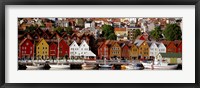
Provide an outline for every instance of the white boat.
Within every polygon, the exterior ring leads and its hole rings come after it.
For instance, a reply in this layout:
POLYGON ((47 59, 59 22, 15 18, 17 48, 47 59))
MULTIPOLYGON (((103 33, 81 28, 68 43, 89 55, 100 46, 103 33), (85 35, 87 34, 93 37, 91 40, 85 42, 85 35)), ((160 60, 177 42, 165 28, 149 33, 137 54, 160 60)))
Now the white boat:
POLYGON ((129 70, 143 70, 145 67, 142 65, 144 64, 138 63, 134 64, 131 64, 126 66, 126 69, 129 70))
MULTIPOLYGON (((50 65, 51 69, 50 67, 49 70, 58 70, 65 69, 69 69, 71 67, 68 65, 50 65)), ((44 65, 41 65, 37 64, 36 66, 27 66, 27 70, 40 70, 44 69, 44 65)))
POLYGON ((102 65, 99 64, 99 67, 104 68, 111 68, 113 66, 111 65, 106 64, 106 58, 104 58, 104 64, 102 65))
POLYGON ((85 63, 82 65, 82 69, 87 70, 91 70, 95 68, 97 66, 90 64, 92 65, 89 65, 85 63))
POLYGON ((102 68, 111 68, 112 66, 113 65, 109 65, 103 64, 105 65, 98 65, 102 68))
POLYGON ((178 66, 178 64, 174 65, 168 65, 168 63, 163 63, 156 61, 155 60, 154 64, 151 62, 141 62, 144 66, 146 69, 150 69, 161 70, 169 70, 176 69, 178 66))
POLYGON ((125 66, 127 70, 134 70, 134 69, 133 65, 127 65, 125 66))

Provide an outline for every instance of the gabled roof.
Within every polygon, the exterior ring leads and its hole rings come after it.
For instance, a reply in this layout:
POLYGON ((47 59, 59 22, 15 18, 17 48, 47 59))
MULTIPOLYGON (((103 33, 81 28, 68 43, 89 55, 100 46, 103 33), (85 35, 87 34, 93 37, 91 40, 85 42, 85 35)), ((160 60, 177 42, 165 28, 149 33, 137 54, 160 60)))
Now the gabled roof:
POLYGON ((56 44, 57 45, 59 43, 55 42, 47 42, 51 47, 52 44, 56 44))
POLYGON ((64 34, 60 37, 64 38, 66 36, 70 38, 72 38, 66 33, 67 32, 63 33, 64 34))
POLYGON ((167 41, 165 40, 161 42, 165 45, 166 48, 171 42, 172 41, 167 41))
POLYGON ((154 42, 148 41, 147 42, 148 46, 151 47, 151 46, 153 43, 154 42))
POLYGON ((89 48, 89 46, 84 39, 80 45, 80 48, 83 44, 87 44, 85 45, 88 46, 89 48))
POLYGON ((52 39, 55 35, 56 37, 57 39, 57 35, 60 39, 61 38, 59 34, 56 32, 55 32, 51 35, 50 39, 52 39))
POLYGON ((42 36, 44 32, 41 28, 38 28, 34 31, 38 33, 40 37, 42 36))
POLYGON ((45 31, 45 32, 48 36, 52 36, 51 32, 48 30, 45 31))
POLYGON ((126 28, 114 28, 114 31, 126 31, 126 28))
POLYGON ((70 45, 70 47, 75 44, 75 45, 79 47, 77 43, 75 42, 77 41, 73 41, 70 45))
MULTIPOLYGON (((46 42, 44 38, 41 38, 37 44, 35 45, 38 46, 42 40, 44 40, 46 42)), ((47 42, 47 44, 48 44, 48 43, 47 42)))
POLYGON ((39 37, 41 36, 36 32, 33 33, 35 34, 32 34, 33 39, 35 35, 39 37))
POLYGON ((134 44, 138 47, 145 41, 143 40, 135 40, 134 44))
POLYGON ((174 43, 177 48, 179 45, 181 45, 182 41, 180 40, 175 40, 174 43))
POLYGON ((27 38, 28 34, 31 38, 33 38, 29 32, 26 32, 22 35, 17 37, 20 38, 24 38, 25 35, 27 38))
MULTIPOLYGON (((20 43, 19 45, 21 46, 24 42, 29 40, 30 42, 30 39, 26 38, 24 38, 20 43)), ((31 43, 33 43, 32 41, 31 43)))
POLYGON ((138 38, 141 40, 145 40, 145 39, 142 34, 141 37, 138 38))
POLYGON ((99 48, 103 46, 104 45, 108 46, 110 41, 111 40, 106 40, 106 41, 102 43, 99 47, 99 48))

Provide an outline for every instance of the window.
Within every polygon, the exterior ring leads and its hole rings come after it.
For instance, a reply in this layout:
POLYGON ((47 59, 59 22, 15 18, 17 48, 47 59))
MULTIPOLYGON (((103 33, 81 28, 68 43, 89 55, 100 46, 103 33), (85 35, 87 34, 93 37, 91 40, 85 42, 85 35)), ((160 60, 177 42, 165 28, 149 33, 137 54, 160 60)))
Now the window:
POLYGON ((29 48, 32 50, 32 47, 29 48))
POLYGON ((39 50, 39 47, 38 48, 39 50))
POLYGON ((26 54, 26 51, 25 52, 26 54))
POLYGON ((29 52, 32 53, 32 51, 29 52))
POLYGON ((43 43, 42 44, 43 46, 43 43))
POLYGON ((46 48, 47 50, 47 47, 46 48))
POLYGON ((38 53, 39 55, 39 52, 38 53))
POLYGON ((44 47, 43 48, 44 50, 44 47))
POLYGON ((26 50, 26 47, 25 48, 26 50))
POLYGON ((29 45, 29 43, 26 43, 26 45, 29 45))

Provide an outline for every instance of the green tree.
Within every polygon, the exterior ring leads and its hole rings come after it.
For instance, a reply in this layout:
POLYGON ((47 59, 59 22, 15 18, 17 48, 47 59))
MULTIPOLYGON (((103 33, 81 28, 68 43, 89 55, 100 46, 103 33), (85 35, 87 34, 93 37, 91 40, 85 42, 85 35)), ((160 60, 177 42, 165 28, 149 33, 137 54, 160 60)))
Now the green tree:
POLYGON ((70 25, 69 27, 65 27, 65 30, 67 34, 72 35, 73 33, 72 27, 70 25))
POLYGON ((164 31, 163 30, 164 37, 165 35, 166 40, 174 41, 175 40, 182 40, 182 32, 180 26, 176 24, 167 24, 167 25, 164 31))
POLYGON ((140 29, 136 29, 135 32, 134 37, 136 40, 137 36, 141 35, 141 33, 140 29))
POLYGON ((37 27, 37 26, 32 25, 26 28, 26 32, 28 32, 33 33, 35 29, 36 31, 37 27))
POLYGON ((111 33, 107 38, 107 39, 112 40, 116 40, 117 36, 116 37, 115 33, 111 33))
POLYGON ((77 21, 78 26, 82 27, 83 29, 84 25, 84 19, 82 18, 78 18, 78 23, 77 21))
POLYGON ((102 32, 104 37, 105 37, 106 39, 110 39, 111 38, 111 39, 115 39, 115 37, 116 36, 114 32, 114 28, 111 26, 110 25, 104 25, 102 26, 102 32), (112 35, 110 36, 110 35, 112 35), (115 35, 115 36, 114 35, 115 35))
POLYGON ((60 33, 64 30, 63 29, 62 27, 57 27, 53 29, 55 30, 53 31, 58 31, 56 32, 60 33))
POLYGON ((162 33, 161 27, 159 25, 158 27, 154 27, 156 28, 150 32, 150 36, 154 37, 153 38, 153 39, 158 40, 161 38, 163 38, 162 33))

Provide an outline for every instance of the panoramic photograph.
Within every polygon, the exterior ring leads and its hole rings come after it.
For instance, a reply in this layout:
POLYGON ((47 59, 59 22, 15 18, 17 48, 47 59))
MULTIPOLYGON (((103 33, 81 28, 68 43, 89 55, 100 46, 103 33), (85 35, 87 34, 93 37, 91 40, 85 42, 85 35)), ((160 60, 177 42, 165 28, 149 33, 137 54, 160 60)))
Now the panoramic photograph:
POLYGON ((18 70, 84 70, 126 70, 130 71, 139 70, 150 70, 154 71, 163 70, 182 70, 182 29, 183 25, 181 17, 153 17, 116 17, 111 18, 106 17, 92 18, 78 18, 58 17, 36 18, 18 18, 18 56, 17 60, 18 66, 18 70))

